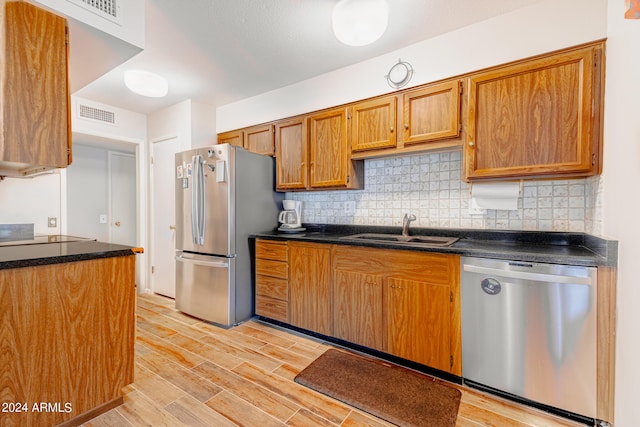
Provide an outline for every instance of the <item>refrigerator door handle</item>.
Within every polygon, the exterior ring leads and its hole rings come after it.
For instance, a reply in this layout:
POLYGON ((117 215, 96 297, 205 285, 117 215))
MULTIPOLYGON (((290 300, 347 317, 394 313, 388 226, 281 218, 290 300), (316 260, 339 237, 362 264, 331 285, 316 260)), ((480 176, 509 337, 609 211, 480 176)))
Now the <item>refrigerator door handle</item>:
POLYGON ((204 173, 202 165, 203 161, 201 155, 194 155, 192 158, 193 171, 192 200, 191 212, 192 232, 192 239, 194 244, 199 245, 204 245, 205 211, 205 188, 204 173))
POLYGON ((191 264, 212 267, 225 268, 229 268, 229 263, 220 261, 205 261, 188 258, 184 258, 183 255, 176 255, 175 260, 179 262, 183 262, 191 264))
POLYGON ((198 178, 200 182, 198 186, 199 192, 199 224, 198 228, 199 232, 199 244, 202 245, 204 244, 205 235, 206 217, 206 185, 204 173, 204 162, 203 158, 199 154, 198 159, 198 178))
POLYGON ((197 245, 198 241, 197 239, 199 234, 198 229, 198 193, 197 188, 198 184, 197 175, 197 155, 192 157, 193 175, 192 179, 191 196, 191 218, 192 238, 192 242, 197 245))

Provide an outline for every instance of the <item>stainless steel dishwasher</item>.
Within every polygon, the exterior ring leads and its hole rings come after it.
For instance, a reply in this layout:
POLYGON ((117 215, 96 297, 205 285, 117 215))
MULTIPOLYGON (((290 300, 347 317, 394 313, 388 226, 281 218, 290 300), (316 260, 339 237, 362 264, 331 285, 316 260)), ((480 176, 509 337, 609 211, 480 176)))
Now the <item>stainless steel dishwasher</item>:
POLYGON ((560 409, 562 413, 571 418, 573 414, 588 418, 597 423, 596 416, 596 299, 597 291, 596 268, 461 257, 462 375, 466 384, 492 392, 504 393, 536 403, 560 409))

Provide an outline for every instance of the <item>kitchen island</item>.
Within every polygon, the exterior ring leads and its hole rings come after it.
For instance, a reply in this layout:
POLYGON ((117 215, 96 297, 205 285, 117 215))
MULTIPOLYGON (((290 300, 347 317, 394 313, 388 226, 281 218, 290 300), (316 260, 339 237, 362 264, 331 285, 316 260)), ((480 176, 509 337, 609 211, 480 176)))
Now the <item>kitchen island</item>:
POLYGON ((123 399, 122 388, 133 382, 135 326, 135 253, 142 250, 125 246, 85 240, 79 241, 0 247, 0 405, 0 426, 77 425, 122 403, 123 399))

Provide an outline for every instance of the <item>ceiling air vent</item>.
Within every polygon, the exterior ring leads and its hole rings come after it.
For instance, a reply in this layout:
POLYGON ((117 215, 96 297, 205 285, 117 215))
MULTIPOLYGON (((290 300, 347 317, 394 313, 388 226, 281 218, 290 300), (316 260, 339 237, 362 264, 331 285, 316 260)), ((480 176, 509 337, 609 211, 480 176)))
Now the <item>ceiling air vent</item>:
POLYGON ((97 108, 81 104, 79 104, 79 108, 78 113, 79 117, 82 118, 91 120, 112 125, 115 125, 115 114, 114 112, 97 108))
POLYGON ((122 25, 121 9, 120 4, 122 0, 66 0, 86 9, 104 18, 114 22, 120 25, 122 25))

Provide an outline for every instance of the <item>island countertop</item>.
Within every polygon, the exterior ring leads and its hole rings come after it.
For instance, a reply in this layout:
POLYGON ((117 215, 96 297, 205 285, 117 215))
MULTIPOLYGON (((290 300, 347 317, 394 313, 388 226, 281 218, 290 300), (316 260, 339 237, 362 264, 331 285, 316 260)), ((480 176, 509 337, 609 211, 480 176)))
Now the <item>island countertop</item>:
POLYGON ((140 251, 133 247, 84 239, 84 240, 17 245, 0 246, 0 270, 5 269, 28 267, 88 260, 133 255, 140 251))

